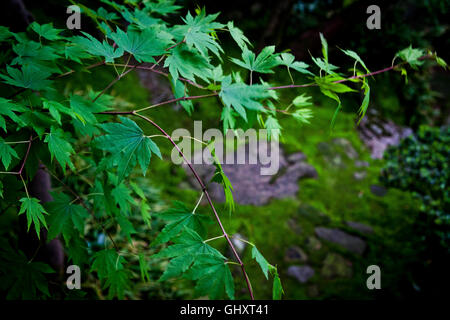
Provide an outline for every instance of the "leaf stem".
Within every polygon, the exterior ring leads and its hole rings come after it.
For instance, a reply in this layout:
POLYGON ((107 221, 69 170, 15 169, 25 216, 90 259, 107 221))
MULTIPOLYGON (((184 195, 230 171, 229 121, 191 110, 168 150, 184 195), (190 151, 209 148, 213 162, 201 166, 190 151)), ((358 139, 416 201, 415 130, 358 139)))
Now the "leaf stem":
POLYGON ((239 263, 238 263, 231 261, 225 261, 225 265, 226 264, 238 265, 239 267, 239 263))
POLYGON ((208 239, 203 241, 205 243, 209 242, 210 241, 216 240, 224 237, 223 233, 222 235, 211 238, 208 239))
POLYGON ((22 182, 25 189, 25 191, 28 199, 29 197, 30 199, 30 196, 25 182, 23 178, 22 174, 19 174, 20 177, 22 182))
POLYGON ((192 214, 195 214, 195 212, 199 205, 203 197, 204 193, 202 192, 198 201, 196 205, 192 211, 192 214))

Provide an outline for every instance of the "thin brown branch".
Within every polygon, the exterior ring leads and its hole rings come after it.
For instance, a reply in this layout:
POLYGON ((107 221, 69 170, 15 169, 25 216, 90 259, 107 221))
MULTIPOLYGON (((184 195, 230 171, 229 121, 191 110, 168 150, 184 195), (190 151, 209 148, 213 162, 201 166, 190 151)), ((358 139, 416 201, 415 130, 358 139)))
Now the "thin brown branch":
POLYGON ((18 172, 19 175, 22 175, 23 170, 27 161, 31 147, 31 146, 33 139, 32 135, 30 135, 30 136, 26 153, 24 159, 20 168, 18 172))
POLYGON ((130 72, 134 70, 134 68, 131 68, 126 71, 120 74, 111 82, 94 98, 93 102, 94 102, 99 98, 111 87, 118 81, 123 77, 129 73, 130 72))
POLYGON ((196 96, 186 96, 178 98, 176 98, 165 101, 137 110, 134 111, 136 112, 141 112, 151 108, 157 107, 163 105, 180 101, 191 100, 199 99, 204 98, 216 96, 219 94, 215 92, 215 93, 208 94, 204 95, 196 96))
POLYGON ((243 272, 245 280, 247 284, 248 290, 252 300, 254 299, 253 291, 247 274, 245 270, 245 267, 236 250, 222 223, 220 218, 210 197, 206 187, 204 183, 190 162, 169 134, 164 131, 159 125, 152 120, 145 116, 138 114, 137 111, 133 111, 132 114, 139 117, 152 125, 164 135, 165 135, 181 156, 184 160, 193 174, 200 186, 207 199, 210 206, 218 223, 223 235, 226 239, 243 272))
MULTIPOLYGON (((165 72, 160 70, 154 69, 155 64, 151 67, 142 66, 130 65, 126 66, 128 67, 129 68, 133 68, 133 67, 137 69, 147 70, 164 76, 169 78, 169 74, 165 72)), ((181 81, 186 82, 198 88, 203 89, 208 89, 203 86, 191 80, 181 77, 177 78, 181 81)), ((125 66, 124 64, 114 64, 117 66, 125 66)))
MULTIPOLYGON (((355 76, 353 76, 343 79, 332 82, 335 83, 340 83, 352 80, 353 79, 359 79, 379 74, 393 70, 407 63, 406 61, 405 61, 398 64, 369 73, 355 76)), ((267 89, 269 90, 274 90, 290 88, 301 88, 318 86, 318 84, 316 83, 307 83, 309 84, 296 85, 294 84, 281 86, 271 87, 267 89)), ((432 57, 432 55, 427 54, 417 59, 422 60, 432 57)))

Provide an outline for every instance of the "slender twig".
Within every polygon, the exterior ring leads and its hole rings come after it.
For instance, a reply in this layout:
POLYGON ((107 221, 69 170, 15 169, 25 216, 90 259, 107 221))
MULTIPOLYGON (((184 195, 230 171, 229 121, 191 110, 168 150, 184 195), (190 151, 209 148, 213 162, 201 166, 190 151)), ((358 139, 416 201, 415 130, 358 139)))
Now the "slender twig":
MULTIPOLYGON (((166 77, 169 77, 169 74, 165 72, 155 69, 154 68, 154 64, 152 67, 142 66, 133 65, 129 65, 126 67, 131 68, 146 70, 151 71, 158 74, 162 75, 166 77)), ((198 88, 203 89, 207 89, 207 88, 199 84, 198 84, 191 80, 181 77, 179 77, 178 80, 189 83, 190 84, 198 88)), ((117 66, 124 66, 124 64, 114 64, 117 66)))
POLYGON ((186 41, 184 38, 183 40, 177 43, 166 49, 166 51, 168 51, 178 46, 178 45, 182 45, 181 44, 186 42, 186 41))
POLYGON ((204 183, 192 165, 187 159, 184 154, 169 134, 156 123, 152 120, 147 117, 140 114, 133 110, 132 114, 139 117, 153 125, 153 126, 163 134, 167 136, 168 139, 177 150, 180 155, 188 166, 198 182, 204 195, 205 195, 218 223, 220 228, 230 247, 240 266, 247 284, 248 289, 251 299, 254 300, 253 291, 247 273, 246 273, 244 264, 242 261, 225 229, 217 212, 204 183))
POLYGON ((123 77, 130 72, 134 70, 134 68, 131 68, 126 71, 120 74, 112 81, 96 96, 93 101, 94 102, 99 98, 111 87, 118 81, 123 77))
POLYGON ((202 193, 204 192, 202 192, 200 197, 196 205, 192 211, 192 215, 193 213, 194 215, 196 210, 200 204, 204 194, 202 193))
MULTIPOLYGON (((358 79, 367 77, 375 75, 389 71, 394 70, 394 69, 406 64, 408 62, 403 62, 396 65, 393 65, 389 67, 382 69, 369 73, 364 74, 350 77, 335 81, 332 83, 340 83, 353 80, 354 79, 358 79)), ((271 87, 267 89, 269 90, 275 90, 289 88, 298 88, 311 87, 318 86, 318 84, 316 83, 310 83, 306 84, 296 85, 294 84, 281 86, 271 87)), ((422 60, 430 57, 430 55, 425 55, 421 57, 420 56, 419 60, 422 60)))
POLYGON ((210 241, 216 240, 224 237, 223 233, 222 235, 207 239, 202 242, 206 243, 210 241))
MULTIPOLYGON (((86 67, 85 69, 91 69, 105 64, 105 63, 104 59, 103 61, 92 64, 86 67)), ((55 76, 54 79, 61 78, 76 72, 76 70, 72 70, 74 69, 71 70, 65 73, 55 76)))
POLYGON ((7 144, 23 144, 31 142, 28 140, 24 140, 26 141, 18 141, 6 142, 3 143, 7 144))
POLYGON ((204 95, 196 96, 186 96, 178 98, 176 98, 165 101, 143 108, 134 111, 136 112, 140 112, 163 105, 180 101, 191 100, 199 99, 204 98, 216 96, 219 94, 217 93, 213 93, 204 95))
POLYGON ((31 147, 31 146, 33 139, 32 135, 30 135, 28 147, 23 161, 19 171, 18 172, 19 175, 22 175, 23 170, 27 161, 31 147))

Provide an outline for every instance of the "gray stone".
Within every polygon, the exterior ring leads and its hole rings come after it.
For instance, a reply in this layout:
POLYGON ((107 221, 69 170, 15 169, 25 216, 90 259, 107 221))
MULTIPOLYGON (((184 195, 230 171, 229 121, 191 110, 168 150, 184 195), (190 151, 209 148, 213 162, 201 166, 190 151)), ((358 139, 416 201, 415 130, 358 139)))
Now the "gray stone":
POLYGON ((372 185, 371 184, 370 189, 372 193, 373 194, 380 197, 384 197, 386 195, 387 191, 387 189, 385 187, 377 185, 372 185))
POLYGON ((315 234, 320 238, 342 246, 351 252, 361 255, 364 251, 366 247, 366 242, 358 237, 353 236, 342 231, 338 229, 333 229, 321 227, 317 227, 315 230, 315 234))
POLYGON ((355 164, 355 167, 369 167, 369 163, 366 161, 356 160, 354 164, 355 164))
POLYGON ((286 159, 289 163, 294 163, 307 160, 306 159, 306 155, 305 154, 301 152, 296 152, 298 153, 294 153, 287 156, 286 159))
POLYGON ((309 297, 318 297, 320 293, 319 288, 317 285, 309 285, 307 289, 307 293, 309 297))
POLYGON ((335 253, 328 253, 324 261, 323 268, 322 266, 321 274, 324 278, 328 279, 341 278, 350 278, 352 275, 352 263, 344 258, 340 255, 335 253))
POLYGON ((347 156, 347 157, 351 159, 355 159, 359 156, 355 149, 353 147, 350 141, 346 139, 342 138, 335 138, 333 141, 334 144, 341 147, 347 156))
POLYGON ((362 141, 369 149, 371 153, 371 157, 374 159, 382 159, 384 152, 388 146, 397 145, 399 144, 400 140, 412 134, 412 130, 410 128, 398 126, 390 120, 381 119, 378 114, 372 114, 363 118, 358 128, 359 134, 362 141))
POLYGON ((351 228, 365 234, 369 234, 373 233, 373 229, 372 227, 362 223, 358 222, 350 221, 346 221, 346 224, 351 228))
POLYGON ((299 235, 303 232, 302 231, 301 227, 300 227, 295 219, 289 219, 288 218, 287 223, 289 227, 295 234, 299 235))
MULTIPOLYGON (((258 153, 258 147, 263 147, 264 142, 260 142, 258 146, 254 147, 249 145, 241 145, 236 152, 232 154, 236 160, 238 154, 247 154, 245 164, 222 164, 223 171, 229 179, 233 187, 233 194, 235 202, 240 204, 263 205, 267 203, 274 198, 296 197, 299 187, 298 181, 301 179, 317 177, 317 171, 310 165, 302 161, 293 162, 289 163, 286 159, 282 150, 280 147, 279 160, 279 169, 277 174, 273 175, 261 175, 261 168, 266 167, 259 162, 255 164, 250 164, 248 160, 248 155, 258 153)), ((203 181, 210 181, 215 171, 215 166, 207 164, 201 164, 202 152, 197 152, 193 158, 193 166, 203 181)), ((212 199, 219 202, 225 202, 225 196, 222 186, 216 183, 209 183, 207 187, 212 199)), ((186 164, 183 165, 187 173, 190 184, 195 188, 199 188, 198 182, 186 164)), ((301 157, 296 155, 297 159, 301 157)))
POLYGON ((302 249, 297 246, 292 246, 287 249, 286 248, 285 256, 285 260, 288 262, 305 262, 308 260, 308 256, 307 255, 302 249))
POLYGON ((247 245, 247 243, 243 241, 239 240, 240 239, 247 240, 247 238, 239 233, 235 233, 231 238, 231 241, 239 254, 243 253, 247 245))
POLYGON ((305 266, 290 266, 287 271, 287 274, 292 277, 296 279, 301 283, 305 283, 312 277, 315 275, 314 269, 307 265, 303 265, 305 266))
POLYGON ((321 242, 315 237, 313 236, 309 236, 305 241, 306 248, 310 251, 313 251, 320 250, 322 246, 321 242))
POLYGON ((364 179, 367 175, 367 172, 363 171, 359 172, 354 172, 353 175, 354 179, 358 181, 360 181, 364 179))
POLYGON ((324 225, 328 224, 331 220, 330 217, 314 207, 308 204, 303 204, 299 207, 298 212, 300 217, 308 219, 308 221, 316 225, 324 225))

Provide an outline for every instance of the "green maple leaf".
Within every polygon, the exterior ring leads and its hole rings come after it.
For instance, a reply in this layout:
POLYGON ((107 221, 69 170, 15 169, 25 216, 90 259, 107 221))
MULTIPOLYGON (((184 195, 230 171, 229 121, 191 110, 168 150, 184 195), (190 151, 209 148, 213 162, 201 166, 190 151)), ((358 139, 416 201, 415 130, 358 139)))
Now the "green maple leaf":
POLYGON ((216 256, 225 259, 221 253, 212 247, 205 243, 198 233, 188 227, 184 227, 182 232, 178 237, 173 240, 174 244, 164 249, 151 257, 156 258, 171 258, 167 268, 159 280, 160 281, 179 276, 188 270, 198 255, 203 254, 207 254, 216 256))
POLYGON ((108 299, 113 299, 116 295, 118 299, 124 299, 124 293, 129 287, 129 283, 130 273, 124 269, 116 270, 109 273, 104 285, 103 289, 109 288, 108 293, 108 299))
POLYGON ((95 56, 100 56, 105 58, 105 62, 113 63, 114 59, 118 58, 122 56, 124 52, 122 48, 114 48, 104 40, 105 41, 101 42, 92 36, 84 32, 82 32, 86 37, 77 36, 72 39, 72 42, 77 44, 81 46, 89 53, 95 56))
POLYGON ((155 245, 163 243, 168 241, 174 238, 185 226, 195 231, 202 236, 206 235, 206 229, 205 225, 211 221, 207 216, 198 214, 188 209, 182 202, 176 201, 174 203, 174 207, 167 210, 163 212, 157 214, 158 217, 168 222, 168 223, 162 230, 155 240, 153 241, 151 245, 155 245))
POLYGON ((94 140, 97 145, 100 149, 107 150, 113 154, 112 159, 118 166, 118 179, 120 183, 123 178, 132 168, 136 164, 136 158, 141 167, 144 176, 150 163, 150 161, 152 152, 161 158, 161 154, 159 148, 150 138, 145 135, 140 127, 133 121, 124 117, 120 117, 121 123, 110 123, 102 124, 101 126, 107 133, 106 135, 99 137, 94 140))
POLYGON ((364 98, 360 107, 358 111, 360 118, 358 121, 358 125, 364 117, 366 113, 369 106, 370 98, 370 88, 366 80, 364 80, 362 88, 364 91, 364 98))
POLYGON ((19 159, 17 152, 13 149, 11 145, 6 143, 1 137, 0 140, 0 157, 3 164, 6 170, 8 170, 8 168, 11 163, 13 157, 17 159, 19 159))
POLYGON ((347 50, 341 49, 341 51, 345 53, 347 55, 351 57, 365 69, 367 73, 370 73, 369 69, 367 68, 365 64, 362 60, 357 53, 351 50, 347 50))
POLYGON ((335 83, 338 81, 345 79, 336 74, 332 74, 322 77, 315 77, 315 81, 323 94, 336 101, 338 104, 332 118, 331 124, 331 128, 333 128, 340 110, 341 110, 341 101, 337 93, 355 92, 355 90, 347 86, 342 83, 335 83))
POLYGON ((51 41, 61 39, 61 36, 59 36, 59 33, 64 30, 54 28, 52 23, 45 24, 41 25, 34 21, 30 26, 32 30, 34 30, 39 36, 51 41))
MULTIPOLYGON (((188 90, 186 84, 181 81, 178 79, 171 78, 171 82, 175 98, 180 98, 185 96, 188 95, 188 90)), ((186 101, 178 101, 190 116, 194 108, 193 103, 192 101, 188 100, 186 101)))
POLYGON ((208 57, 208 50, 214 53, 217 57, 221 58, 219 52, 223 52, 223 50, 210 34, 217 28, 224 26, 220 24, 211 22, 218 16, 216 15, 202 16, 202 12, 194 18, 189 12, 184 20, 185 25, 178 25, 172 31, 176 38, 179 39, 183 38, 189 48, 195 47, 203 56, 208 57))
POLYGON ((13 33, 9 31, 9 28, 2 26, 0 26, 0 42, 4 42, 5 41, 9 38, 13 36, 13 33))
POLYGON ((98 276, 101 280, 109 277, 114 271, 124 269, 123 263, 125 262, 125 257, 121 256, 113 249, 105 249, 97 252, 92 256, 94 260, 91 268, 89 272, 96 271, 98 276))
POLYGON ((117 27, 116 32, 111 34, 111 38, 117 43, 118 47, 123 49, 123 50, 132 54, 138 62, 149 62, 153 63, 157 61, 152 57, 166 53, 165 49, 167 48, 168 42, 158 38, 156 32, 150 31, 154 29, 145 29, 142 33, 134 30, 128 30, 126 33, 117 27))
POLYGON ((120 206, 121 212, 128 214, 130 211, 130 203, 134 203, 134 199, 131 195, 131 190, 123 183, 121 183, 115 187, 114 188, 111 193, 111 194, 114 198, 115 203, 120 206))
POLYGON ((202 254, 197 256, 193 265, 187 275, 188 279, 197 280, 195 291, 196 295, 199 296, 208 295, 212 299, 218 299, 224 296, 225 292, 230 299, 234 299, 234 281, 228 265, 225 263, 225 259, 220 257, 208 254, 202 254))
POLYGON ((256 261, 259 265, 266 278, 267 280, 268 278, 268 274, 270 265, 266 259, 264 257, 258 250, 255 246, 253 246, 252 251, 252 258, 256 260, 256 261))
POLYGON ((84 236, 84 231, 85 219, 90 216, 86 209, 80 205, 73 203, 73 199, 64 193, 52 193, 53 201, 45 204, 49 214, 48 221, 49 226, 48 237, 49 240, 57 237, 61 232, 67 245, 70 243, 70 239, 74 236, 74 231, 77 231, 84 236))
POLYGON ((215 172, 213 176, 210 181, 215 182, 221 184, 224 190, 225 196, 225 202, 226 206, 228 206, 230 215, 234 211, 235 205, 233 194, 233 188, 231 182, 225 174, 218 158, 215 153, 215 148, 208 145, 208 149, 209 148, 214 160, 215 172))
POLYGON ((277 58, 278 54, 274 54, 275 46, 269 46, 264 48, 255 59, 255 54, 246 47, 244 47, 242 54, 242 61, 235 58, 231 58, 231 61, 240 66, 251 71, 262 73, 273 73, 272 68, 280 64, 279 60, 277 58))
POLYGON ((120 11, 120 12, 124 18, 126 20, 132 24, 136 25, 139 29, 146 29, 152 27, 156 25, 161 25, 161 19, 152 17, 146 12, 142 10, 135 8, 134 12, 131 12, 125 8, 124 9, 120 11))
POLYGON ((332 75, 336 75, 337 74, 333 71, 338 69, 338 67, 330 63, 326 62, 321 58, 319 58, 311 57, 313 61, 320 69, 324 71, 328 74, 332 75))
POLYGON ((273 291, 273 300, 280 300, 282 296, 284 293, 282 286, 281 281, 278 274, 277 269, 276 267, 270 266, 270 271, 274 278, 273 279, 273 288, 272 293, 273 291))
POLYGON ((157 13, 162 15, 166 15, 169 13, 173 13, 177 11, 182 7, 178 5, 174 5, 174 4, 176 0, 161 0, 157 2, 145 2, 145 6, 153 13, 157 13))
POLYGON ((311 96, 306 96, 306 94, 304 93, 301 95, 296 97, 291 103, 297 107, 302 107, 311 106, 312 104, 313 103, 309 101, 311 98, 311 96))
POLYGON ((284 65, 285 66, 289 69, 293 69, 299 72, 304 74, 313 75, 308 69, 309 65, 303 62, 295 61, 295 56, 289 53, 281 53, 281 55, 277 57, 277 60, 280 65, 284 65))
POLYGON ((208 80, 208 69, 213 69, 213 67, 205 57, 199 54, 194 50, 190 49, 184 44, 176 47, 171 50, 171 54, 165 59, 164 67, 168 67, 170 73, 174 79, 178 79, 180 75, 185 78, 191 80, 195 82, 195 76, 200 78, 207 82, 208 80))
POLYGON ((313 117, 313 114, 311 109, 306 108, 302 108, 295 111, 292 115, 299 123, 303 123, 308 124, 310 123, 309 119, 313 117))
POLYGON ((0 78, 4 79, 5 83, 15 86, 35 90, 40 90, 46 88, 50 86, 51 81, 47 79, 50 75, 50 73, 42 70, 40 70, 33 66, 29 65, 24 65, 21 70, 7 66, 7 72, 9 76, 4 75, 0 73, 0 78))
POLYGON ((45 46, 38 42, 32 41, 25 42, 21 42, 14 44, 13 49, 14 52, 17 53, 17 57, 13 59, 11 65, 20 64, 24 65, 29 64, 34 65, 37 69, 42 65, 43 61, 54 61, 60 57, 57 53, 55 49, 49 46, 45 46))
POLYGON ((44 214, 49 215, 41 204, 40 204, 38 199, 25 197, 20 199, 19 201, 22 202, 20 210, 18 214, 19 215, 26 213, 27 221, 27 230, 29 231, 32 221, 34 225, 36 233, 40 240, 40 231, 41 223, 46 228, 48 228, 47 225, 44 214))
POLYGON ((222 122, 223 120, 223 129, 225 134, 226 134, 228 129, 234 129, 235 127, 236 119, 235 121, 236 114, 231 107, 228 107, 226 106, 222 108, 221 119, 222 122))
POLYGON ((45 138, 44 142, 48 143, 48 147, 50 152, 52 161, 55 157, 65 172, 66 165, 68 165, 72 170, 76 169, 70 159, 70 155, 74 153, 74 151, 71 145, 68 141, 68 136, 62 129, 51 127, 50 131, 45 138))
POLYGON ((108 21, 111 20, 116 20, 120 17, 117 14, 106 11, 107 10, 102 7, 100 7, 97 11, 97 16, 103 19, 108 21))
POLYGON ((139 254, 139 264, 141 275, 141 277, 142 281, 147 282, 151 281, 150 280, 149 271, 150 270, 149 265, 145 258, 144 254, 140 253, 142 254, 139 254))
POLYGON ((66 107, 60 103, 55 101, 50 101, 43 98, 43 105, 44 109, 48 109, 51 116, 61 125, 61 113, 67 114, 73 118, 75 118, 76 117, 74 112, 70 108, 66 107))
POLYGON ((85 264, 89 261, 89 257, 90 257, 87 250, 87 244, 85 239, 80 237, 71 237, 69 241, 69 244, 64 248, 67 250, 68 258, 71 261, 75 264, 80 266, 85 264))
POLYGON ((342 83, 335 83, 338 81, 343 80, 345 79, 337 75, 328 75, 324 77, 315 77, 315 80, 320 89, 334 92, 338 93, 355 92, 355 90, 347 86, 342 83))
POLYGON ((70 95, 70 106, 76 118, 81 121, 84 125, 89 124, 93 124, 97 123, 97 119, 95 113, 105 111, 109 109, 100 99, 95 102, 91 100, 78 95, 70 95))
POLYGON ((224 27, 224 25, 220 23, 213 21, 218 17, 219 13, 207 15, 204 8, 198 11, 197 10, 197 14, 194 18, 188 11, 187 17, 183 20, 189 27, 194 28, 198 28, 200 32, 211 33, 216 29, 224 27))
POLYGON ((125 235, 125 236, 131 244, 132 242, 131 234, 136 234, 137 232, 133 226, 133 224, 124 216, 120 215, 116 217, 121 233, 125 235))
POLYGON ((49 298, 50 294, 48 288, 48 280, 45 275, 45 274, 54 272, 50 266, 41 262, 30 261, 21 250, 13 250, 9 245, 7 241, 2 241, 1 244, 2 249, 0 252, 0 264, 2 267, 2 271, 0 274, 0 281, 2 285, 2 290, 7 291, 6 300, 14 300, 21 299, 28 300, 42 298, 38 295, 39 291, 49 298))
POLYGON ((3 116, 8 116, 10 119, 19 124, 23 124, 23 121, 13 112, 20 112, 25 110, 25 108, 21 106, 11 102, 11 101, 0 97, 0 127, 4 129, 6 133, 6 122, 3 116))
POLYGON ((418 59, 420 58, 425 55, 425 54, 424 50, 420 49, 412 48, 411 44, 409 47, 402 50, 397 53, 394 58, 399 57, 404 61, 406 61, 413 69, 417 69, 417 67, 423 65, 424 61, 418 59))
POLYGON ((265 122, 265 127, 267 130, 268 140, 272 139, 277 140, 279 140, 279 135, 280 137, 282 127, 281 126, 278 121, 274 116, 269 115, 265 122))
POLYGON ((140 212, 143 219, 146 225, 151 229, 151 216, 150 207, 145 199, 144 198, 141 202, 140 212))
POLYGON ((250 86, 243 83, 231 83, 231 77, 227 76, 222 82, 221 90, 219 94, 225 106, 229 107, 233 107, 240 116, 247 122, 247 118, 245 108, 258 111, 266 111, 261 105, 260 100, 270 97, 270 94, 267 89, 267 86, 261 85, 252 85, 250 86))
POLYGON ((81 64, 82 63, 81 59, 86 59, 91 57, 91 55, 87 52, 85 50, 82 46, 77 45, 73 45, 67 44, 65 47, 65 55, 66 59, 68 59, 72 60, 81 64))
POLYGON ((319 33, 322 46, 322 52, 324 59, 325 63, 329 64, 328 63, 328 44, 325 38, 322 33, 319 33))
POLYGON ((229 31, 231 35, 234 40, 243 51, 247 46, 247 45, 251 46, 251 44, 249 40, 248 39, 239 28, 235 27, 233 22, 231 20, 227 25, 229 31))

